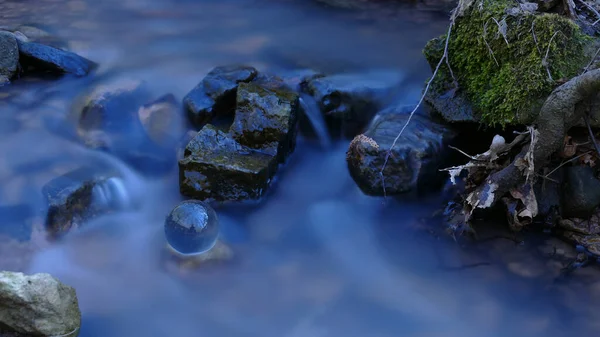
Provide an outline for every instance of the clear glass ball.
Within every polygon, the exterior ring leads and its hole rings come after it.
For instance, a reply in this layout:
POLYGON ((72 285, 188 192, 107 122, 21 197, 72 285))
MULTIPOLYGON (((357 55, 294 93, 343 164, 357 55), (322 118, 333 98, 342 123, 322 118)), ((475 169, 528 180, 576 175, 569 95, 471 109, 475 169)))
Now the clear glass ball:
POLYGON ((195 200, 188 200, 181 203, 172 210, 166 219, 165 224, 165 233, 168 244, 176 251, 181 254, 190 255, 201 254, 211 249, 216 243, 219 233, 219 223, 217 215, 213 208, 207 204, 203 202, 195 200))

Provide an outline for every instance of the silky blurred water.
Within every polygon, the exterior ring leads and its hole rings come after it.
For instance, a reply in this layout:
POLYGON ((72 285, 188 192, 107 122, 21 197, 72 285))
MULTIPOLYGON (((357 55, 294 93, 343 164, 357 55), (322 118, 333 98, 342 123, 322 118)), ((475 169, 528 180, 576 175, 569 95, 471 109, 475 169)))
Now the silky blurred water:
POLYGON ((83 316, 82 337, 142 336, 147 337, 243 336, 269 337, 506 336, 564 336, 572 334, 594 335, 599 332, 600 285, 596 268, 583 269, 567 280, 556 282, 557 262, 546 253, 551 245, 569 257, 569 246, 549 238, 525 239, 522 245, 502 239, 473 244, 456 243, 449 236, 430 236, 420 219, 430 215, 440 207, 441 196, 384 200, 363 195, 348 175, 345 159, 348 140, 335 140, 328 146, 300 137, 296 151, 286 163, 265 199, 258 204, 217 207, 223 239, 236 253, 233 261, 180 274, 160 263, 165 242, 163 224, 168 212, 181 200, 175 170, 160 178, 144 177, 112 156, 93 152, 73 142, 73 126, 66 118, 73 108, 73 99, 100 81, 143 79, 157 96, 172 92, 179 101, 213 66, 241 62, 266 70, 309 68, 328 73, 389 69, 405 73, 406 81, 396 101, 414 105, 430 72, 420 50, 429 39, 446 31, 447 14, 416 10, 409 6, 394 10, 394 16, 371 11, 358 14, 321 7, 310 1, 228 0, 177 1, 173 0, 78 1, 56 0, 0 1, 0 25, 39 23, 67 41, 72 50, 101 64, 96 77, 77 80, 66 78, 56 81, 20 81, 2 91, 0 142, 0 205, 26 205, 34 216, 34 228, 42 221, 46 206, 40 188, 54 177, 96 161, 117 168, 123 179, 98 193, 102 199, 115 192, 127 201, 125 210, 95 219, 59 242, 49 243, 37 232, 29 242, 0 241, 0 269, 51 273, 77 290, 83 316))

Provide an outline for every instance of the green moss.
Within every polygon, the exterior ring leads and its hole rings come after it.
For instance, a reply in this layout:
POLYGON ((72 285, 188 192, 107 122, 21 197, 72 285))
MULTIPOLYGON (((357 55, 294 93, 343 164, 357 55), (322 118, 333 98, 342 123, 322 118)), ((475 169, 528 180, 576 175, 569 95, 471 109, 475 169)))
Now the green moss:
MULTIPOLYGON (((476 4, 466 11, 465 15, 456 20, 452 31, 448 49, 449 61, 459 85, 459 89, 464 91, 473 106, 475 112, 484 124, 493 125, 502 125, 533 122, 544 100, 557 85, 559 80, 569 79, 579 73, 589 60, 587 45, 594 41, 591 37, 584 35, 576 24, 566 18, 553 14, 534 14, 511 10, 517 3, 509 0, 484 0, 480 7, 476 4)), ((432 68, 436 66, 443 54, 446 35, 430 41, 425 48, 424 53, 432 68)), ((452 83, 447 67, 443 64, 432 86, 432 90, 439 93, 450 89, 452 83)))

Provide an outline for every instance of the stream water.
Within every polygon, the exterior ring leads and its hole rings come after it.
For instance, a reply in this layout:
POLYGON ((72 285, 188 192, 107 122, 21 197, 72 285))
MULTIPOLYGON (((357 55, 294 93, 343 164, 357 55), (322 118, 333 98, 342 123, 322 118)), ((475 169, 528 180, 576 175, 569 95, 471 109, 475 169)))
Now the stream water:
MULTIPOLYGON (((129 204, 142 205, 96 219, 60 242, 48 243, 37 230, 30 241, 20 242, 0 236, 0 270, 50 273, 77 290, 83 317, 81 337, 158 337, 245 336, 249 337, 538 336, 597 335, 600 331, 600 274, 595 266, 578 270, 567 278, 559 278, 559 272, 576 254, 570 246, 549 237, 520 235, 517 242, 493 236, 507 235, 495 227, 483 231, 480 243, 455 242, 447 235, 432 236, 420 220, 439 208, 441 195, 422 199, 382 199, 363 196, 348 174, 345 159, 348 140, 330 140, 322 125, 315 130, 323 144, 300 137, 298 146, 265 199, 257 205, 217 207, 223 239, 236 251, 234 261, 179 275, 160 264, 164 243, 163 220, 180 200, 176 170, 161 178, 144 178, 114 158, 88 150, 71 141, 72 125, 66 120, 74 97, 95 84, 96 79, 64 79, 56 81, 18 81, 0 92, 0 205, 12 210, 0 213, 0 221, 13 222, 25 213, 31 215, 34 229, 40 228, 46 208, 41 189, 50 179, 96 160, 118 167, 125 179, 100 193, 103 199, 115 193, 129 204)), ((100 63, 99 78, 112 80, 130 78, 146 80, 156 95, 172 93, 180 100, 213 66, 241 62, 263 69, 288 69, 307 67, 329 72, 389 69, 405 72, 405 89, 398 93, 398 102, 414 104, 430 71, 420 52, 427 40, 446 31, 447 15, 405 6, 388 16, 378 12, 354 13, 324 8, 303 0, 0 0, 0 26, 18 23, 40 23, 70 43, 71 50, 100 63)))

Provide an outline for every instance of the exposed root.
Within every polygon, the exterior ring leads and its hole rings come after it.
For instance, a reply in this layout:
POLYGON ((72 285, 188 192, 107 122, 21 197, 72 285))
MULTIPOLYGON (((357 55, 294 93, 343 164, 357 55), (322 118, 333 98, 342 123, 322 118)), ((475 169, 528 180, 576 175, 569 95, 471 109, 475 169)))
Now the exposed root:
MULTIPOLYGON (((529 219, 537 216, 537 202, 532 188, 536 175, 536 169, 546 166, 552 154, 560 150, 563 144, 566 131, 576 124, 584 117, 582 109, 576 109, 577 105, 597 94, 600 89, 600 69, 596 69, 577 76, 554 90, 544 103, 535 126, 528 128, 529 141, 508 166, 498 170, 491 164, 484 167, 492 171, 466 198, 464 207, 467 222, 475 208, 490 208, 503 198, 509 196, 522 202, 521 208, 516 214, 519 221, 523 218, 529 219)), ((456 175, 457 170, 479 168, 483 166, 474 164, 480 161, 473 161, 462 166, 448 169, 453 180, 456 175)), ((486 153, 473 157, 478 159, 487 158, 493 159, 492 154, 496 152, 491 147, 486 153)), ((524 222, 519 222, 516 227, 522 226, 524 222)), ((520 134, 511 144, 515 143, 520 134)))

